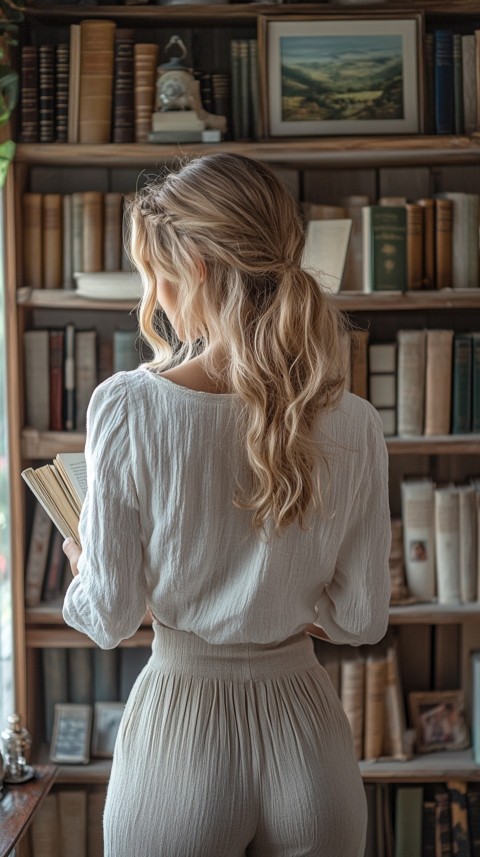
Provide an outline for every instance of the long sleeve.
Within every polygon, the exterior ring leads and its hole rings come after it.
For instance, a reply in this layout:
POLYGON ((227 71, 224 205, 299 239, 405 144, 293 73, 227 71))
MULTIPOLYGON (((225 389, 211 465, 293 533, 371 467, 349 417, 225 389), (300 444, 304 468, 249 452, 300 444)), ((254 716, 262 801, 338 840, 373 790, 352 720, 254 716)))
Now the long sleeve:
POLYGON ((87 467, 87 495, 82 509, 79 527, 82 553, 78 566, 79 573, 72 581, 66 593, 63 609, 63 616, 67 624, 85 633, 103 649, 114 648, 120 641, 133 635, 138 628, 146 611, 146 580, 144 572, 137 494, 131 472, 130 434, 128 419, 128 391, 124 373, 117 373, 96 389, 92 397, 87 414, 87 438, 85 451, 87 467))
POLYGON ((316 624, 323 628, 332 642, 354 645, 371 644, 379 641, 387 631, 390 594, 389 554, 391 539, 391 529, 388 492, 388 456, 379 417, 371 408, 367 435, 367 452, 361 480, 357 486, 354 501, 345 526, 344 536, 340 545, 334 574, 315 607, 317 614, 316 624))

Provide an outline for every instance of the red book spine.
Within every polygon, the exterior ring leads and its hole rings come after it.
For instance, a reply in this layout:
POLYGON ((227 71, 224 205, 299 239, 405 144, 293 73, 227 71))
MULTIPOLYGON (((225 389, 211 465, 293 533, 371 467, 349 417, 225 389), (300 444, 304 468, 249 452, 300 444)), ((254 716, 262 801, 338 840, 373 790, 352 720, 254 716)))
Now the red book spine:
POLYGON ((51 330, 49 339, 50 349, 49 355, 50 357, 50 430, 55 431, 64 431, 64 426, 63 418, 64 364, 63 356, 64 352, 64 330, 51 330))

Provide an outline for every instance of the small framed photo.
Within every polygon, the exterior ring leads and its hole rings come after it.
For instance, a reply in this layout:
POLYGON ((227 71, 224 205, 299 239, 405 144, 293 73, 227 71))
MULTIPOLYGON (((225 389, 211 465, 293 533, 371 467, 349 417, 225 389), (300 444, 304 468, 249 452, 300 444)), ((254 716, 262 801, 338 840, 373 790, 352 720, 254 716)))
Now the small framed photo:
POLYGON ((258 32, 260 78, 264 130, 270 136, 413 134, 423 131, 423 111, 422 44, 423 20, 422 13, 394 11, 391 15, 383 13, 282 15, 259 15, 258 32))
POLYGON ((87 764, 90 760, 90 747, 92 724, 92 706, 75 704, 56 704, 55 707, 53 731, 50 752, 50 759, 55 762, 66 764, 87 764))
POLYGON ((125 703, 109 702, 103 702, 101 703, 95 703, 92 742, 92 756, 102 758, 112 758, 116 739, 120 723, 125 707, 125 703))
POLYGON ((409 694, 409 704, 412 723, 416 734, 416 748, 419 753, 425 753, 437 750, 455 750, 467 747, 470 742, 464 714, 464 696, 462 690, 455 691, 415 692, 409 694))

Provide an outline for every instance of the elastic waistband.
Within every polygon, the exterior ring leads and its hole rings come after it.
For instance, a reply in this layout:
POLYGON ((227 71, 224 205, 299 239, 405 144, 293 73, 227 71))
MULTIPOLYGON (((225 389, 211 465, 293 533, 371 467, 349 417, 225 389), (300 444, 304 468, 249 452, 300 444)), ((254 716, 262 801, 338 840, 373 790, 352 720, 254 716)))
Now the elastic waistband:
POLYGON ((265 644, 248 643, 234 644, 211 644, 194 634, 167 627, 157 622, 153 622, 154 638, 149 665, 155 669, 168 672, 172 671, 198 677, 224 679, 236 681, 265 680, 289 673, 302 671, 318 665, 311 638, 303 632, 276 644, 271 643, 265 644))

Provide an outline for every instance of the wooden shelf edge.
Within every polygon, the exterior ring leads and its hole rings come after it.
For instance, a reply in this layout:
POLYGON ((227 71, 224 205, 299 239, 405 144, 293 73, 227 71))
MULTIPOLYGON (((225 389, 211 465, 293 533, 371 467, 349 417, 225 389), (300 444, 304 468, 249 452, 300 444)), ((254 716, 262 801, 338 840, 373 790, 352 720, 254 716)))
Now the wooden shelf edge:
MULTIPOLYGON (((63 624, 63 628, 60 623, 54 625, 26 626, 26 648, 94 648, 95 644, 89 637, 63 624)), ((153 636, 152 628, 142 627, 131 637, 118 644, 123 648, 151 647, 153 636)))
MULTIPOLYGON (((387 437, 386 442, 389 453, 396 455, 410 454, 433 455, 445 454, 480 455, 480 434, 467 434, 463 435, 450 435, 435 437, 401 438, 397 437, 387 437)), ((21 450, 24 460, 34 460, 53 459, 58 452, 83 452, 85 444, 85 434, 77 432, 43 432, 28 427, 22 430, 21 450)))
MULTIPOLYGON (((369 762, 362 761, 359 763, 361 774, 365 782, 442 782, 452 779, 476 782, 480 781, 480 767, 474 763, 471 747, 464 751, 447 751, 417 756, 406 762, 387 761, 369 762)), ((110 775, 111 767, 111 760, 93 760, 88 764, 83 766, 57 765, 56 784, 90 784, 107 783, 110 775)))
POLYGON ((457 163, 477 163, 480 156, 480 133, 469 136, 414 135, 393 136, 273 138, 268 140, 243 142, 235 141, 213 144, 181 144, 167 145, 145 144, 32 144, 18 143, 14 159, 19 163, 53 165, 57 166, 75 164, 109 167, 122 165, 153 166, 158 162, 169 162, 181 156, 192 156, 222 151, 239 153, 272 163, 309 165, 318 164, 327 167, 426 165, 457 163))
MULTIPOLYGON (((304 4, 271 4, 254 2, 199 6, 194 4, 159 6, 152 4, 126 6, 68 6, 56 5, 49 7, 26 6, 25 14, 27 18, 44 19, 58 23, 63 20, 89 18, 124 18, 144 20, 167 20, 182 21, 183 19, 208 22, 220 19, 223 24, 233 21, 254 21, 260 13, 279 14, 300 14, 305 13, 331 15, 345 12, 345 6, 326 5, 326 3, 304 4)), ((425 11, 430 14, 443 15, 478 14, 478 3, 474 0, 455 0, 454 4, 439 0, 410 0, 407 11, 425 11)), ((377 14, 383 10, 370 5, 367 0, 361 5, 350 11, 377 14)), ((389 0, 389 10, 405 10, 404 0, 389 0)))
POLYGON ((461 751, 445 751, 417 756, 407 762, 388 761, 368 762, 360 761, 360 771, 365 782, 442 782, 456 778, 463 781, 480 781, 480 767, 475 764, 471 747, 461 751))
POLYGON ((22 287, 17 290, 17 306, 27 308, 68 309, 82 310, 119 311, 131 312, 138 306, 138 300, 117 300, 111 301, 90 299, 79 297, 74 290, 54 289, 35 289, 27 287, 22 287))
MULTIPOLYGON (((342 292, 331 296, 334 303, 344 312, 408 311, 453 309, 462 310, 467 309, 480 310, 480 288, 463 290, 447 289, 402 293, 380 293, 342 292)), ((58 289, 35 289, 20 286, 17 290, 17 306, 26 308, 69 309, 96 311, 118 311, 133 312, 138 305, 138 300, 119 301, 93 300, 80 297, 73 291, 58 289)))
MULTIPOLYGON (((413 624, 457 624, 467 622, 475 622, 480 620, 480 601, 469 604, 449 605, 430 603, 426 603, 394 606, 390 606, 389 621, 391 625, 413 624)), ((54 602, 41 604, 36 607, 26 608, 26 626, 34 633, 36 628, 44 630, 44 626, 49 626, 51 631, 56 634, 60 626, 67 634, 71 630, 65 625, 62 615, 62 599, 54 602)), ((151 618, 146 617, 138 633, 142 634, 146 632, 151 635, 151 618)))

